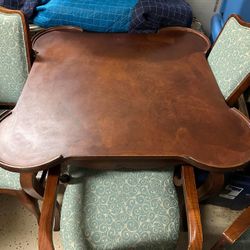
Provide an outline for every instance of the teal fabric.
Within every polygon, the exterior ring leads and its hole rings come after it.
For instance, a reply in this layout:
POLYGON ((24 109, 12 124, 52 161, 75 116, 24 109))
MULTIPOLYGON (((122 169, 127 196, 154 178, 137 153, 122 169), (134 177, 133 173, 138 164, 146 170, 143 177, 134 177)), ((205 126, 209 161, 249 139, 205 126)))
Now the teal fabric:
POLYGON ((20 174, 13 172, 8 171, 0 167, 0 189, 12 189, 17 190, 21 189, 20 180, 20 174))
POLYGON ((250 227, 234 244, 226 248, 228 250, 249 250, 250 248, 250 227))
POLYGON ((155 249, 175 249, 179 233, 179 210, 177 196, 173 182, 173 171, 99 171, 81 170, 80 175, 75 175, 71 183, 67 186, 63 201, 61 219, 61 236, 64 249, 70 250, 99 249, 155 249))
POLYGON ((240 25, 234 17, 231 17, 227 23, 209 55, 208 60, 210 66, 213 72, 216 79, 218 85, 226 100, 230 96, 240 83, 246 76, 250 71, 250 28, 245 27, 240 25))
POLYGON ((5 102, 9 103, 12 102, 16 102, 21 92, 28 75, 28 64, 24 39, 23 28, 21 17, 17 14, 8 14, 0 13, 0 77, 0 102, 5 102))

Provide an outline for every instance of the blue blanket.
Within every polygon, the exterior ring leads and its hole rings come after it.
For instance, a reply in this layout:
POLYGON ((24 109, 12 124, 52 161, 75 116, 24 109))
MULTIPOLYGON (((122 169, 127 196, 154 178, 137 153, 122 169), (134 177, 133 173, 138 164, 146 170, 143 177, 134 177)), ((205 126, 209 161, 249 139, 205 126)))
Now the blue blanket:
POLYGON ((35 10, 35 7, 39 4, 39 0, 0 0, 0 6, 2 6, 9 9, 22 10, 24 13, 26 17, 30 19, 33 15, 35 10))
POLYGON ((179 26, 190 27, 192 22, 192 10, 189 4, 182 0, 139 0, 134 9, 132 17, 129 32, 141 33, 156 32, 160 28, 168 26, 179 26))
POLYGON ((155 32, 160 28, 166 26, 190 26, 192 21, 192 11, 190 5, 183 0, 41 0, 42 4, 37 7, 37 14, 34 19, 33 22, 38 25, 45 28, 54 26, 65 25, 77 26, 89 31, 102 32, 130 32, 134 33, 147 32, 155 32))

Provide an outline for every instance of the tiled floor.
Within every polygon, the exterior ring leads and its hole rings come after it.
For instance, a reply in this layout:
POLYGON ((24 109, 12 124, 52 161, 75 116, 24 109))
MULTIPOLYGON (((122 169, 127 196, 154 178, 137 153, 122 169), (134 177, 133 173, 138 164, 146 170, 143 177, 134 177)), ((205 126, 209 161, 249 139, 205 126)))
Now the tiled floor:
MULTIPOLYGON (((19 202, 13 197, 2 195, 0 195, 0 250, 17 250, 22 249, 29 250, 33 250, 37 249, 37 223, 35 217, 19 204, 19 202)), ((203 225, 204 237, 204 250, 208 250, 214 243, 219 235, 237 216, 239 212, 220 207, 209 205, 202 205, 201 208, 203 225)), ((182 250, 186 249, 187 233, 181 233, 179 241, 178 250, 182 250)), ((54 237, 55 249, 62 249, 60 242, 59 233, 54 233, 54 237)))

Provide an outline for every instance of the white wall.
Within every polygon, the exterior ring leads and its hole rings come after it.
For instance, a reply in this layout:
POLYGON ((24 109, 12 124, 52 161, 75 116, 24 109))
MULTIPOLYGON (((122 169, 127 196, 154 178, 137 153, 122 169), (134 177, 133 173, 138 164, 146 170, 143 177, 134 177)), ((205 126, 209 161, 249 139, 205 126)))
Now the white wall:
MULTIPOLYGON (((210 33, 210 20, 212 16, 214 13, 214 8, 216 1, 217 0, 186 0, 192 7, 193 11, 193 15, 198 18, 201 22, 205 31, 209 36, 210 33)), ((219 8, 222 0, 220 0, 219 3, 219 5, 217 10, 217 12, 219 8)))

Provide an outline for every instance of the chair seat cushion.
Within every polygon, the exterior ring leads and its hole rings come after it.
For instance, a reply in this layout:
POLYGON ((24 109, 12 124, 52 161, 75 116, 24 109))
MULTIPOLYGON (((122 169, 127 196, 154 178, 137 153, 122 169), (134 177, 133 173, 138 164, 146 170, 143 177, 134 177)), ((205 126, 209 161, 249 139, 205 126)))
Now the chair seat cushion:
POLYGON ((17 190, 21 189, 20 180, 20 174, 18 173, 8 171, 0 167, 0 189, 13 189, 17 190))
POLYGON ((84 175, 77 178, 72 178, 71 182, 67 187, 64 196, 61 218, 61 233, 64 249, 70 250, 77 249, 175 249, 179 233, 179 210, 177 196, 173 182, 173 171, 99 171, 81 170, 84 175))

